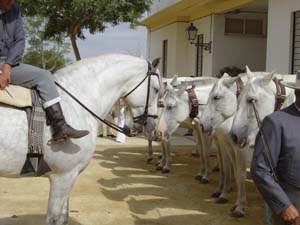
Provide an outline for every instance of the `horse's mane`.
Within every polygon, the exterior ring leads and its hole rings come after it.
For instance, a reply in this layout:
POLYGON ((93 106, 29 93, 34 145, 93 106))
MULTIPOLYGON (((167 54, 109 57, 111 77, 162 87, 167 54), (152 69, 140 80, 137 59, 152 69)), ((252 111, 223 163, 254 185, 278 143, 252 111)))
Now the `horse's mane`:
POLYGON ((126 61, 135 61, 133 60, 140 61, 145 61, 145 60, 138 57, 124 54, 108 53, 104 53, 106 54, 102 54, 92 57, 85 58, 81 60, 67 66, 57 71, 55 74, 60 74, 58 75, 65 74, 71 74, 75 72, 73 71, 78 71, 87 67, 91 67, 96 65, 98 71, 99 70, 104 70, 111 65, 119 62, 126 61))
POLYGON ((190 86, 199 87, 212 85, 219 79, 212 77, 197 77, 195 78, 190 78, 187 80, 181 82, 180 85, 183 86, 190 86))

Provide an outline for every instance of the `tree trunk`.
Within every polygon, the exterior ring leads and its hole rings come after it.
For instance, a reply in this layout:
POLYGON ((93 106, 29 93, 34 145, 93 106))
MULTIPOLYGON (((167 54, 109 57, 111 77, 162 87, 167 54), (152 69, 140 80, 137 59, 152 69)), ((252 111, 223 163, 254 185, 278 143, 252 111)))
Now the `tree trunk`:
POLYGON ((73 50, 77 61, 81 60, 81 58, 78 48, 76 41, 76 32, 72 32, 71 36, 70 37, 72 45, 73 50))

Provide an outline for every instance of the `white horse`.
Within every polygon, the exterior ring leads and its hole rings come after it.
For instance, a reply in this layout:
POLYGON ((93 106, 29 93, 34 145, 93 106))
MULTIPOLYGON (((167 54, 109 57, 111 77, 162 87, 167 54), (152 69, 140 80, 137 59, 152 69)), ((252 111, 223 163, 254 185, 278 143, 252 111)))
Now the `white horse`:
POLYGON ((233 77, 229 77, 228 74, 224 74, 222 78, 216 82, 210 93, 207 104, 202 114, 200 121, 204 132, 213 134, 213 143, 216 147, 220 167, 219 184, 217 189, 212 196, 218 198, 215 203, 224 203, 228 202, 228 195, 232 188, 231 183, 232 174, 234 175, 236 182, 238 193, 235 205, 232 209, 232 215, 238 217, 244 216, 244 208, 246 201, 245 183, 246 177, 246 160, 245 149, 235 145, 230 136, 230 132, 236 110, 237 110, 238 100, 238 94, 239 88, 236 81, 241 77, 243 83, 247 80, 247 76, 233 77))
MULTIPOLYGON (((267 115, 272 113, 275 109, 276 99, 276 95, 277 91, 275 83, 273 82, 273 78, 281 79, 287 81, 294 82, 297 76, 293 75, 282 75, 278 74, 270 73, 264 76, 254 76, 254 73, 247 69, 248 81, 240 97, 238 109, 235 116, 231 131, 231 134, 235 141, 238 145, 243 146, 247 143, 252 147, 255 141, 255 138, 258 132, 258 127, 257 122, 251 101, 254 100, 256 104, 257 109, 260 119, 263 120, 267 115)), ((294 90, 286 87, 286 98, 281 108, 286 107, 294 102, 294 90)))
MULTIPOLYGON (((104 118, 117 100, 127 94, 137 86, 146 76, 148 69, 148 63, 144 60, 130 56, 118 54, 107 54, 92 58, 85 59, 58 71, 55 75, 55 79, 83 102, 94 112, 102 118, 104 118)), ((65 93, 61 91, 62 104, 67 122, 80 129, 86 129, 90 131, 90 135, 77 140, 68 140, 61 144, 56 144, 46 145, 51 136, 49 128, 45 128, 44 143, 44 159, 50 167, 52 171, 46 174, 50 181, 51 186, 48 205, 47 218, 46 220, 48 225, 57 225, 66 224, 68 220, 68 202, 69 194, 75 182, 78 175, 85 169, 93 155, 96 145, 97 132, 99 125, 97 120, 65 93)), ((0 135, 1 144, 0 149, 1 154, 0 159, 0 175, 7 177, 18 177, 26 159, 28 138, 27 119, 24 111, 2 105, 0 107, 1 126, 0 135)), ((138 116, 144 112, 147 93, 148 78, 143 83, 128 96, 124 99, 130 107, 133 115, 138 116)), ((157 101, 159 86, 159 82, 156 76, 150 76, 149 99, 149 104, 148 113, 154 115, 157 113, 157 101)), ((148 118, 145 128, 155 126, 156 121, 152 118, 148 118)))
POLYGON ((164 98, 164 107, 162 111, 159 119, 157 132, 160 137, 163 151, 162 158, 157 168, 160 169, 165 173, 170 171, 171 159, 171 152, 170 148, 171 142, 171 137, 174 131, 178 128, 181 123, 185 121, 194 131, 193 133, 196 137, 197 143, 197 147, 201 155, 201 167, 198 176, 202 183, 207 183, 210 171, 209 167, 209 163, 208 159, 209 155, 207 150, 210 146, 209 139, 201 131, 199 120, 208 98, 209 93, 213 85, 217 79, 211 78, 203 78, 196 81, 190 81, 182 82, 176 89, 172 86, 167 87, 167 93, 164 98), (194 89, 199 103, 198 110, 199 108, 199 113, 196 118, 192 119, 189 117, 191 109, 190 108, 190 101, 186 90, 188 86, 192 87, 193 83, 195 85, 194 89))

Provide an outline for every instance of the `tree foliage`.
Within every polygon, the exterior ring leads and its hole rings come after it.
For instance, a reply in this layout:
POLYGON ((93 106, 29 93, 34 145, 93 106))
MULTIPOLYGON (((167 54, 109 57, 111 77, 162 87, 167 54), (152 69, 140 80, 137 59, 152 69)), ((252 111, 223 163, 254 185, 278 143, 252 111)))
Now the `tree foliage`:
POLYGON ((103 32, 106 28, 105 24, 109 23, 116 25, 121 22, 129 22, 133 24, 137 23, 138 18, 147 10, 149 9, 152 0, 18 0, 21 4, 25 14, 30 16, 37 15, 43 16, 49 19, 46 25, 46 37, 55 37, 63 34, 69 37, 77 60, 79 60, 80 56, 76 41, 76 38, 85 39, 83 30, 87 30, 92 34, 99 32, 103 32))
POLYGON ((47 20, 39 16, 34 17, 27 17, 25 20, 25 26, 27 37, 28 47, 25 54, 23 58, 23 62, 29 64, 45 69, 49 71, 54 72, 59 69, 65 66, 65 65, 71 61, 63 55, 69 52, 69 44, 66 44, 62 35, 58 35, 54 37, 48 38, 50 39, 45 39, 45 25, 47 24, 47 20))

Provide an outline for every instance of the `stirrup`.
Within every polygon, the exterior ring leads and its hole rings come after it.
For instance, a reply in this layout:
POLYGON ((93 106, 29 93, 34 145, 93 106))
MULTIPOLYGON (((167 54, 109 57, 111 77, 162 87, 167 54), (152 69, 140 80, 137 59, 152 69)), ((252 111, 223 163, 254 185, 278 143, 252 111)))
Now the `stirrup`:
POLYGON ((65 141, 70 138, 67 137, 60 137, 62 138, 53 139, 53 138, 49 140, 48 139, 47 145, 51 145, 52 144, 57 143, 57 144, 65 142, 65 141))

